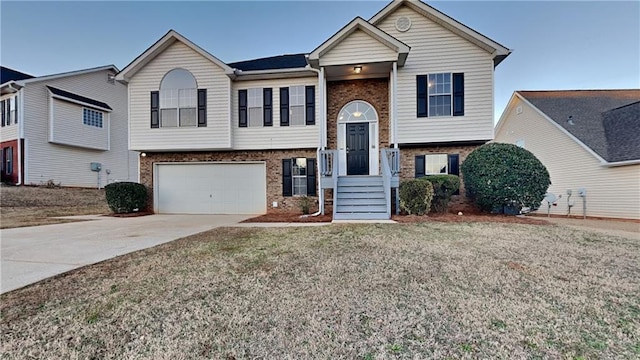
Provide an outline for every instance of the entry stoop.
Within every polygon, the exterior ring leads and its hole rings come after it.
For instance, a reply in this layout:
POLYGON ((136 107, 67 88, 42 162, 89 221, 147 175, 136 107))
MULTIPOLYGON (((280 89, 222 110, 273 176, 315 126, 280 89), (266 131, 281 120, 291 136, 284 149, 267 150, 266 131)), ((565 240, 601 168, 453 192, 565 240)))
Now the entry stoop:
POLYGON ((390 219, 389 207, 385 196, 384 185, 382 176, 339 176, 337 183, 336 203, 334 205, 334 220, 386 220, 390 219))

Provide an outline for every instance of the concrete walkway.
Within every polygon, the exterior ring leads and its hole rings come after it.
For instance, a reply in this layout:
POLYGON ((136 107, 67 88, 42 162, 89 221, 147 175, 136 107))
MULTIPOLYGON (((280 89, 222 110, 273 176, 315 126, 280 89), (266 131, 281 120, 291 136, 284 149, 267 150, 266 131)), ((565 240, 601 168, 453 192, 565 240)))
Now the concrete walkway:
POLYGON ((234 225, 243 220, 252 217, 251 215, 153 215, 141 217, 121 218, 98 216, 71 217, 90 221, 9 229, 3 229, 0 233, 0 256, 1 260, 0 293, 4 293, 74 269, 135 251, 147 248, 218 227, 234 225))

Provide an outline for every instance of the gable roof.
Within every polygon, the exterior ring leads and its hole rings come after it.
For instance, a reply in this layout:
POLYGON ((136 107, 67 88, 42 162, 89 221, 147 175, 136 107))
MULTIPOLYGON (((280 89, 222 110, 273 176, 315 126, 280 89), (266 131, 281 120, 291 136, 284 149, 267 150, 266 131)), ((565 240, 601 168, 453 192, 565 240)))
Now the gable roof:
POLYGON ((34 76, 6 67, 0 66, 0 84, 3 84, 9 81, 17 81, 26 79, 33 78, 34 76))
POLYGON ((640 89, 631 89, 627 90, 580 90, 558 91, 517 91, 516 94, 541 112, 558 126, 570 134, 600 157, 603 161, 610 163, 640 160, 640 137, 637 132, 640 127, 640 89))
POLYGON ((486 36, 461 23, 436 9, 418 0, 394 0, 368 20, 371 24, 377 25, 401 6, 405 5, 434 22, 485 50, 493 55, 494 63, 495 67, 506 58, 511 52, 511 50, 486 36))
POLYGON ((356 17, 349 23, 315 49, 309 55, 309 62, 312 66, 317 67, 319 63, 319 58, 328 52, 354 32, 357 30, 361 30, 376 40, 398 53, 398 66, 403 66, 411 47, 368 22, 360 17, 356 17))
POLYGON ((76 94, 60 89, 50 86, 46 86, 53 95, 60 98, 74 102, 90 105, 96 107, 107 110, 112 110, 112 108, 106 103, 76 94))
POLYGON ((230 67, 243 71, 254 71, 265 70, 282 69, 303 68, 307 66, 306 53, 301 53, 299 54, 289 54, 269 57, 247 60, 226 64, 230 67))
POLYGON ((148 63, 170 46, 178 40, 196 52, 220 67, 228 74, 232 74, 233 70, 228 65, 186 38, 174 30, 169 30, 166 34, 152 45, 117 74, 116 79, 120 81, 128 82, 130 78, 148 63))

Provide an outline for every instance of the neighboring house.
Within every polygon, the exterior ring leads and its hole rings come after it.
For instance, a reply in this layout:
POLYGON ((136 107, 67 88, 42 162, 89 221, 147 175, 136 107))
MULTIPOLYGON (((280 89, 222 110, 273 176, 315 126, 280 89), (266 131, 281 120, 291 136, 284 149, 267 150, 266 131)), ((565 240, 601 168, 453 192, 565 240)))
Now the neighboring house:
MULTIPOLYGON (((579 194, 580 189, 586 189, 586 216, 640 219, 640 89, 628 90, 521 91, 514 92, 496 128, 496 142, 512 143, 531 151, 548 169, 552 182, 548 192, 562 196, 550 210, 552 214, 568 214, 571 203, 571 215, 583 216, 583 199, 579 194), (572 190, 570 198, 566 190, 572 190)), ((538 213, 546 213, 548 209, 547 202, 543 200, 538 213)))
POLYGON ((51 181, 62 186, 101 187, 111 182, 124 180, 138 181, 138 153, 128 150, 127 101, 127 87, 113 79, 118 70, 114 65, 100 67, 46 76, 34 77, 3 67, 0 82, 0 106, 2 111, 1 136, 2 182, 18 185, 40 185, 51 181), (96 171, 96 164, 100 164, 100 171, 96 171))
POLYGON ((320 212, 326 203, 333 204, 334 219, 390 218, 392 197, 399 180, 443 172, 458 174, 459 163, 475 148, 493 139, 493 90, 494 68, 509 55, 510 50, 425 4, 417 1, 394 1, 367 21, 358 16, 310 53, 278 56, 232 63, 225 63, 172 30, 140 55, 117 75, 118 80, 129 84, 130 148, 144 153, 141 159, 141 182, 153 189, 153 210, 162 213, 257 213, 298 210, 304 195, 320 204, 320 212))

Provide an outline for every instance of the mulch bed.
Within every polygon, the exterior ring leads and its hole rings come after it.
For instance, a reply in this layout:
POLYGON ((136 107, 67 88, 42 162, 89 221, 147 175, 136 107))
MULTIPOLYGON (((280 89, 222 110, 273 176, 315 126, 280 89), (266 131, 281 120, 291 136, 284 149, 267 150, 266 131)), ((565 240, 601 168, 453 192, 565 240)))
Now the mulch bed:
POLYGON ((309 223, 328 222, 332 222, 332 215, 328 213, 324 215, 310 216, 302 218, 300 213, 274 213, 272 214, 267 214, 252 218, 241 221, 244 223, 258 223, 262 222, 271 223, 288 223, 292 222, 299 223, 309 223))
POLYGON ((120 214, 112 213, 104 215, 105 216, 116 217, 121 218, 138 217, 142 216, 153 215, 153 212, 146 212, 142 211, 144 212, 124 213, 120 214))

